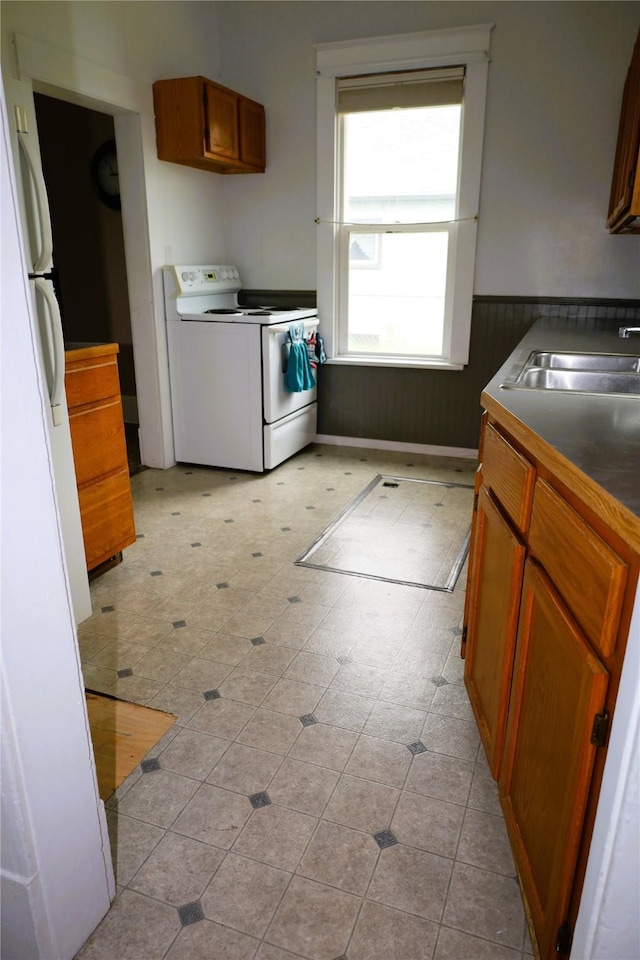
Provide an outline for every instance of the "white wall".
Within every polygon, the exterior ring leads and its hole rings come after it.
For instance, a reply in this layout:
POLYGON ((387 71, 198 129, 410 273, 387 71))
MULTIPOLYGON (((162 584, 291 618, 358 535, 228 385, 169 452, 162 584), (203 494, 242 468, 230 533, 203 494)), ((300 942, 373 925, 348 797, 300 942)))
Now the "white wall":
MULTIPOLYGON (((7 0, 2 3, 3 72, 11 60, 8 41, 12 33, 17 32, 129 79, 133 98, 128 106, 141 114, 144 128, 144 154, 152 262, 154 269, 162 265, 167 251, 176 259, 199 260, 225 256, 222 202, 222 178, 196 170, 156 160, 152 83, 157 79, 202 73, 215 79, 219 74, 219 37, 214 4, 179 0, 175 2, 128 2, 120 3, 86 0, 71 2, 27 2, 7 0)), ((102 93, 106 105, 111 92, 106 81, 102 93)), ((82 78, 73 78, 74 86, 82 87, 82 78)), ((61 90, 60 95, 68 100, 68 95, 61 90)))
POLYGON ((571 297, 640 297, 640 238, 611 237, 605 227, 622 89, 640 19, 639 2, 426 2, 333 2, 221 1, 217 5, 223 45, 220 56, 224 82, 265 103, 267 120, 267 170, 264 176, 225 182, 227 209, 227 246, 230 257, 241 264, 246 285, 257 287, 315 288, 315 43, 493 22, 475 287, 476 294, 571 297))
POLYGON ((1 435, 1 630, 2 642, 1 689, 2 771, 1 822, 2 956, 14 960, 48 960, 73 957, 108 909, 114 889, 104 807, 99 798, 59 520, 54 493, 53 466, 45 425, 44 404, 48 400, 38 376, 37 351, 18 225, 15 188, 11 178, 3 97, 0 159, 2 218, 0 330, 2 341, 0 384, 3 419, 1 435))

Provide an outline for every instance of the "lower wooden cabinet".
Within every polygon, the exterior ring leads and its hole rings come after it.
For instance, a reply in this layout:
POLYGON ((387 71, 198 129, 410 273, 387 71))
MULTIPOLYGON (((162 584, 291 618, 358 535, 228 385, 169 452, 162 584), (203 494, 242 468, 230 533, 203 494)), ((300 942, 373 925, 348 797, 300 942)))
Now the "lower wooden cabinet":
POLYGON ((526 901, 530 912, 542 958, 555 956, 565 928, 597 745, 591 739, 603 712, 609 676, 558 597, 544 573, 528 560, 523 590, 503 764, 499 784, 501 801, 526 901))
POLYGON ((87 567, 91 571, 135 541, 134 519, 117 363, 118 344, 107 344, 66 351, 65 382, 87 567))
POLYGON ((550 467, 533 434, 512 436, 497 419, 485 417, 481 442, 482 460, 477 477, 463 637, 464 679, 492 775, 498 782, 501 803, 539 960, 568 955, 578 909, 606 754, 608 723, 614 709, 640 567, 638 554, 625 540, 625 525, 616 521, 615 507, 594 500, 591 491, 576 484, 576 473, 565 476, 556 458, 550 467))

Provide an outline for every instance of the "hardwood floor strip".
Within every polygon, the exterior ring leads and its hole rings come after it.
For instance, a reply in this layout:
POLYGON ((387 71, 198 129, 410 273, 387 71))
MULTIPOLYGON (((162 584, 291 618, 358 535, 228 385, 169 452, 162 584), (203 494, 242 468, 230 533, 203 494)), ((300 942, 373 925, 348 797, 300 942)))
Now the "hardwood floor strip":
POLYGON ((162 711, 87 690, 85 694, 97 771, 100 798, 106 800, 133 770, 175 722, 176 716, 162 711))

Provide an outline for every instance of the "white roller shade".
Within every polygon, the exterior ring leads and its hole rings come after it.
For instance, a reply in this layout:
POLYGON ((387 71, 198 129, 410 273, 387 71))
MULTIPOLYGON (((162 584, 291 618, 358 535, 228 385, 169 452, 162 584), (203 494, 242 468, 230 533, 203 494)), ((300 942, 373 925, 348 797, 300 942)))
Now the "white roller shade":
POLYGON ((457 104, 462 102, 464 76, 464 67, 451 68, 414 72, 364 76, 341 79, 337 81, 338 110, 340 114, 415 107, 438 106, 457 104))

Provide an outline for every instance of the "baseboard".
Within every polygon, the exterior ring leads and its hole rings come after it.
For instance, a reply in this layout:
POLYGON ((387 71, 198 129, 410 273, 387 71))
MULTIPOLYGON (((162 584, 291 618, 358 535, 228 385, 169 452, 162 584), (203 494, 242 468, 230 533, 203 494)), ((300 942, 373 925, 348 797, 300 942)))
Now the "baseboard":
POLYGON ((332 445, 393 451, 434 456, 442 456, 478 460, 478 449, 441 446, 390 441, 365 438, 359 438, 325 435, 318 434, 314 441, 318 443, 332 445))

